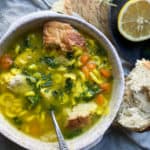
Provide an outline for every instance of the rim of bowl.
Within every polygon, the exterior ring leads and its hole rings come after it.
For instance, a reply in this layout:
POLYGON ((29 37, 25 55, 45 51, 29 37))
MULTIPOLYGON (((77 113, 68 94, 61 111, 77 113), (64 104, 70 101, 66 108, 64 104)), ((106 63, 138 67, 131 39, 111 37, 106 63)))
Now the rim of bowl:
MULTIPOLYGON (((103 41, 107 44, 116 60, 120 78, 120 81, 119 86, 120 90, 118 94, 118 99, 119 99, 116 104, 115 109, 111 115, 111 116, 104 127, 101 135, 98 137, 90 141, 87 145, 82 145, 84 146, 79 148, 82 149, 89 149, 91 148, 99 142, 106 131, 110 126, 114 119, 119 109, 120 105, 122 101, 124 90, 124 74, 120 59, 114 46, 113 45, 102 32, 95 27, 84 20, 85 19, 74 17, 76 16, 70 16, 53 12, 47 11, 38 11, 40 12, 35 12, 22 17, 16 21, 9 27, 7 31, 0 40, 0 45, 2 45, 9 36, 10 35, 17 30, 23 25, 26 23, 32 22, 33 20, 37 20, 41 18, 60 18, 61 20, 65 19, 67 20, 71 20, 80 23, 90 30, 93 30, 95 33, 96 34, 101 37, 103 41)), ((31 149, 30 145, 31 143, 29 142, 30 138, 27 134, 27 141, 20 141, 24 139, 22 139, 18 141, 18 138, 12 137, 10 132, 9 134, 7 130, 8 129, 3 130, 4 127, 0 127, 0 133, 1 133, 6 137, 17 144, 25 148, 31 149)), ((10 126, 12 126, 11 124, 10 126)), ((19 130, 18 132, 20 132, 19 130)))

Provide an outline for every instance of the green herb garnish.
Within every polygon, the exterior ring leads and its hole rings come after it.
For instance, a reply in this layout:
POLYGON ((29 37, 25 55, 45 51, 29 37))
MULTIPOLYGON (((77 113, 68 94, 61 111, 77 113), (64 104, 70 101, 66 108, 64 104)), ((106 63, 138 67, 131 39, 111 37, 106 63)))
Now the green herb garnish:
POLYGON ((21 125, 23 123, 21 119, 22 118, 16 117, 15 118, 14 116, 13 121, 16 125, 21 125))
POLYGON ((57 60, 53 57, 45 57, 41 58, 42 61, 52 68, 57 68, 59 65, 58 61, 55 61, 57 60))
POLYGON ((28 96, 26 97, 27 103, 27 108, 30 110, 36 107, 40 100, 41 99, 40 95, 36 94, 38 95, 32 96, 28 96))
POLYGON ((67 78, 65 82, 65 86, 64 89, 67 94, 70 94, 73 86, 73 82, 71 78, 67 78))

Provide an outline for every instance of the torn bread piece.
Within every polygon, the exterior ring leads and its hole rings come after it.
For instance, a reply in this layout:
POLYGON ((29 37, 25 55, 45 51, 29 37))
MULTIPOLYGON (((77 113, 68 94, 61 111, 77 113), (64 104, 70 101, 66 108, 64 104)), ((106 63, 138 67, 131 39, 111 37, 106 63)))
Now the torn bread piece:
POLYGON ((86 43, 84 37, 69 24, 56 21, 49 21, 51 22, 47 22, 44 26, 43 33, 43 42, 44 46, 48 48, 48 47, 52 47, 61 48, 62 51, 71 51, 73 46, 78 46, 82 48, 84 48, 86 43))
POLYGON ((134 131, 143 131, 150 127, 150 61, 143 59, 142 60, 138 60, 135 67, 126 78, 125 87, 124 101, 122 102, 121 107, 117 116, 116 120, 118 124, 124 127, 134 131))
POLYGON ((108 18, 109 20, 109 14, 110 8, 113 4, 110 2, 113 0, 59 0, 53 4, 52 10, 56 12, 61 12, 70 15, 80 16, 87 21, 95 26, 103 32, 106 36, 110 38, 111 36, 109 30, 109 23, 108 18))
POLYGON ((96 113, 97 107, 98 107, 96 103, 92 102, 88 102, 90 103, 82 103, 75 106, 73 108, 71 112, 69 112, 68 116, 67 123, 66 127, 72 130, 84 127, 85 126, 88 124, 90 124, 92 118, 91 117, 92 114, 96 113))

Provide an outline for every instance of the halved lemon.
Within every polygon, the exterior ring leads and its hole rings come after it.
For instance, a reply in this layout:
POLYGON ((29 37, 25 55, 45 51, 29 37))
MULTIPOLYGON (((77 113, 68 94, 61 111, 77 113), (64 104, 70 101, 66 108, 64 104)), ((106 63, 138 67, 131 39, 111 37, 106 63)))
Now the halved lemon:
POLYGON ((132 41, 136 42, 145 40, 150 38, 150 0, 130 0, 125 3, 125 4, 121 9, 119 13, 118 20, 118 28, 120 33, 127 39, 131 41, 132 41))

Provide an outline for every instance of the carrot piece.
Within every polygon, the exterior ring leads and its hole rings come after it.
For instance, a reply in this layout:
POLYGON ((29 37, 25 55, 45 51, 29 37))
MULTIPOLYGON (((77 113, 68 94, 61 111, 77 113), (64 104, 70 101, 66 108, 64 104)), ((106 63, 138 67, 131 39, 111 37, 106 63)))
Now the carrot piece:
POLYGON ((89 76, 89 69, 85 66, 82 67, 82 71, 88 79, 89 76))
POLYGON ((96 64, 92 62, 88 62, 86 65, 89 70, 91 71, 95 69, 96 68, 96 64))
POLYGON ((81 60, 82 64, 86 64, 87 63, 89 59, 89 55, 86 53, 85 53, 80 57, 80 62, 81 60))
POLYGON ((29 125, 29 131, 31 135, 35 136, 39 136, 41 134, 41 130, 39 122, 34 120, 35 121, 32 121, 29 125))
POLYGON ((96 99, 96 103, 99 105, 102 105, 104 102, 104 96, 101 94, 99 94, 96 99))
POLYGON ((13 61, 11 57, 8 55, 6 54, 0 57, 0 68, 6 70, 10 68, 13 63, 13 61))
POLYGON ((110 83, 102 83, 101 85, 100 83, 100 88, 104 90, 105 91, 109 92, 111 87, 110 83))
POLYGON ((107 78, 111 77, 111 73, 110 70, 102 68, 100 70, 101 75, 105 77, 106 78, 107 78))

